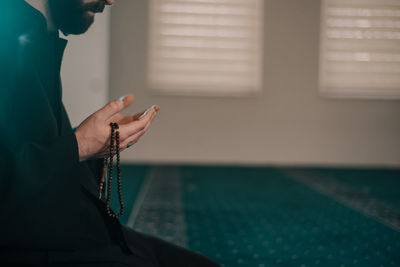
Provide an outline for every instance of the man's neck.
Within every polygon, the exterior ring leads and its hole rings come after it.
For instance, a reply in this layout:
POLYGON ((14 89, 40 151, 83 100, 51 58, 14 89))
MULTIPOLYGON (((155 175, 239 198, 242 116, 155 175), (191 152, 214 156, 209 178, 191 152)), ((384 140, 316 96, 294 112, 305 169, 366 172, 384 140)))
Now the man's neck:
POLYGON ((48 32, 53 32, 57 31, 57 29, 52 19, 49 7, 48 0, 25 0, 25 2, 26 2, 36 9, 40 12, 41 12, 44 17, 45 17, 47 24, 47 28, 48 32))

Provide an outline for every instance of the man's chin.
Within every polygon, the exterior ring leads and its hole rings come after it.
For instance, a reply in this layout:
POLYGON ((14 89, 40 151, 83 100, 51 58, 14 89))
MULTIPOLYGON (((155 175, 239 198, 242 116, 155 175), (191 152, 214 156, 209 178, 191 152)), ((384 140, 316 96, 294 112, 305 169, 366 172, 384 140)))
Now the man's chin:
POLYGON ((90 14, 85 14, 85 16, 79 20, 77 19, 67 22, 69 23, 64 23, 60 25, 59 24, 59 28, 63 33, 64 35, 68 35, 70 34, 77 35, 85 33, 90 27, 93 24, 94 20, 94 15, 90 14))

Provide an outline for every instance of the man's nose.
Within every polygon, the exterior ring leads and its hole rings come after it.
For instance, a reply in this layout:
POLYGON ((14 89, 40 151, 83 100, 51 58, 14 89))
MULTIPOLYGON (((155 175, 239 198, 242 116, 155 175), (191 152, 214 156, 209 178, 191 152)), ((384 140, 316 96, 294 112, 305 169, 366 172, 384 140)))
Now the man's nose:
POLYGON ((116 1, 114 0, 105 0, 105 1, 107 5, 111 5, 116 1))

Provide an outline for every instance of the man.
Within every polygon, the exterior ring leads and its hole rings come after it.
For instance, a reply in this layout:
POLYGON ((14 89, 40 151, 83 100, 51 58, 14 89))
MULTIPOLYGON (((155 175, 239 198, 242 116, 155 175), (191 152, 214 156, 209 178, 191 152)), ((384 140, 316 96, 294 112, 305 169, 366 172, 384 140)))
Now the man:
POLYGON ((119 113, 133 102, 133 95, 112 101, 89 117, 74 131, 71 126, 61 98, 60 68, 66 41, 58 37, 58 29, 67 34, 80 34, 86 32, 94 20, 95 13, 102 12, 106 5, 112 5, 115 0, 7 0, 3 5, 0 17, 0 208, 0 266, 195 266, 219 266, 199 255, 157 239, 140 234, 124 227, 118 221, 107 214, 104 201, 99 199, 97 179, 101 176, 103 157, 107 154, 110 137, 110 122, 117 122, 120 127, 120 150, 125 149, 136 142, 146 132, 160 107, 154 108, 144 115, 124 116, 119 113))

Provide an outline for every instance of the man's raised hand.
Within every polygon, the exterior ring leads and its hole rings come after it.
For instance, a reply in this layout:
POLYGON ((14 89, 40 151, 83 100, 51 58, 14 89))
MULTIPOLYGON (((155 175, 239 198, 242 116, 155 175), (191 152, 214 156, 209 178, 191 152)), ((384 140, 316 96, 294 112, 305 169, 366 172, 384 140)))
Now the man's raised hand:
POLYGON ((93 158, 103 158, 107 156, 109 152, 110 134, 110 122, 116 122, 119 124, 120 140, 120 151, 121 151, 138 141, 141 136, 146 132, 157 113, 160 107, 156 106, 151 109, 142 117, 143 112, 133 115, 123 115, 119 113, 134 101, 134 96, 131 94, 119 99, 111 101, 102 108, 94 113, 82 122, 75 131, 76 138, 78 142, 79 154, 79 160, 82 161, 93 158))

